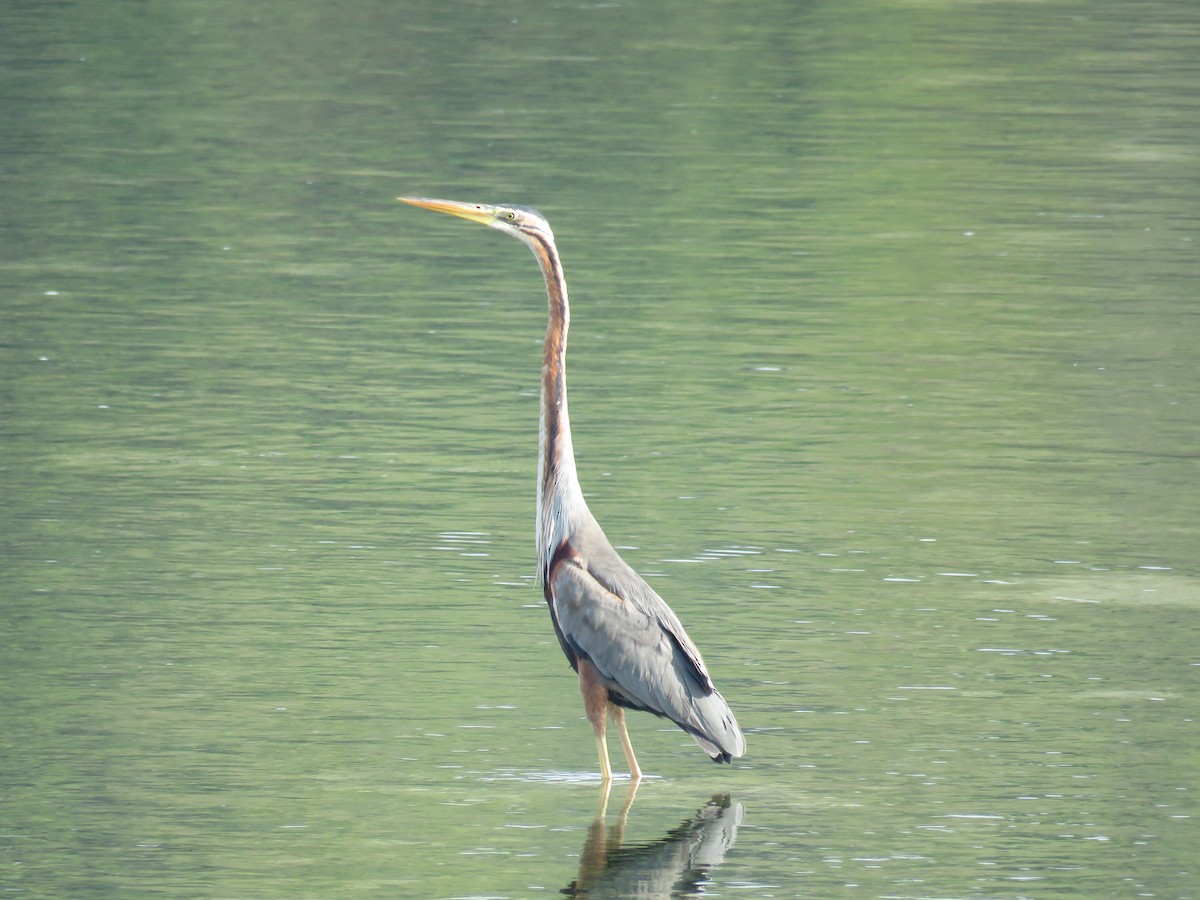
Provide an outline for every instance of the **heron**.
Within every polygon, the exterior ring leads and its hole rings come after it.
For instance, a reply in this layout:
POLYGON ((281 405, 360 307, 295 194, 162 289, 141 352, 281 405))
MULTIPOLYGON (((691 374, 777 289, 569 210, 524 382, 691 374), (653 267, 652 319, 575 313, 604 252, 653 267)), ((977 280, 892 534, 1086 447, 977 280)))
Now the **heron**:
POLYGON ((544 277, 549 310, 542 360, 536 515, 537 575, 561 649, 578 677, 585 712, 594 734, 602 784, 610 784, 612 777, 606 739, 606 723, 610 720, 617 729, 633 783, 643 778, 626 729, 625 710, 645 711, 676 723, 715 761, 727 763, 745 753, 745 739, 731 709, 715 685, 697 647, 672 609, 616 552, 587 505, 578 480, 568 413, 566 355, 570 313, 565 277, 552 231, 544 215, 526 206, 469 203, 418 197, 399 197, 401 202, 486 225, 521 240, 533 253, 544 277))

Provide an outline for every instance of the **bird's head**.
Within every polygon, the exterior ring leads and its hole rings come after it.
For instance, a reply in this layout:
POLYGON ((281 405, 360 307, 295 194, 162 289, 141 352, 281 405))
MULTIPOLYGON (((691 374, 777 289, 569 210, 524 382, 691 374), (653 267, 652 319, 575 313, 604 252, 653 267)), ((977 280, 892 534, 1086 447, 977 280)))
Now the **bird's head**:
POLYGON ((452 215, 486 225, 514 236, 531 245, 537 239, 553 241, 553 234, 547 221, 540 213, 529 207, 513 205, 488 205, 427 198, 400 197, 396 199, 408 204, 452 215))

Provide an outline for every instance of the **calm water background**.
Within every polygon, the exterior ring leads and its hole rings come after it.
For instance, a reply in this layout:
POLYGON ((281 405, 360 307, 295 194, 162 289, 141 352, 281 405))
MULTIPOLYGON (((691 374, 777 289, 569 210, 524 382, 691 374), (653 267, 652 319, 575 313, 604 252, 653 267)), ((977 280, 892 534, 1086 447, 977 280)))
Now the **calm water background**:
POLYGON ((606 531, 685 619, 748 734, 749 754, 730 769, 712 766, 681 732, 641 715, 630 726, 649 773, 622 825, 623 783, 608 804, 610 854, 590 896, 624 896, 638 878, 671 886, 687 866, 710 897, 1200 897, 1200 627, 1200 320, 1196 298, 1200 204, 1200 8, 1190 2, 612 4, 175 2, 6 5, 0 16, 0 747, 0 891, 22 897, 546 897, 596 876, 597 786, 591 735, 532 577, 537 382, 545 297, 530 253, 486 229, 396 205, 397 193, 538 205, 554 224, 573 289, 572 408, 583 487, 606 531), (688 851, 709 800, 729 794, 719 853, 688 851))

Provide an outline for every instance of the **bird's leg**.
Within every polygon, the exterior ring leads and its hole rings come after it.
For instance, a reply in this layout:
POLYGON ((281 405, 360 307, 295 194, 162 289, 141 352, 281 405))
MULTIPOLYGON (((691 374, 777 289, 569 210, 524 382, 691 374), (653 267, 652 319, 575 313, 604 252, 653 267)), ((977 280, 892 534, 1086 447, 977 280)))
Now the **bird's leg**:
POLYGON ((595 737, 600 768, 602 785, 606 788, 611 784, 612 776, 604 733, 597 733, 595 737))
POLYGON ((607 784, 611 782, 612 776, 605 737, 606 733, 606 710, 609 705, 607 688, 602 684, 596 671, 587 659, 581 658, 577 661, 580 680, 580 689, 584 703, 586 715, 593 728, 601 772, 602 783, 607 784))
POLYGON ((608 712, 613 721, 617 725, 623 749, 629 766, 631 779, 635 785, 643 776, 634 754, 630 739, 627 732, 624 710, 615 704, 608 703, 608 712))

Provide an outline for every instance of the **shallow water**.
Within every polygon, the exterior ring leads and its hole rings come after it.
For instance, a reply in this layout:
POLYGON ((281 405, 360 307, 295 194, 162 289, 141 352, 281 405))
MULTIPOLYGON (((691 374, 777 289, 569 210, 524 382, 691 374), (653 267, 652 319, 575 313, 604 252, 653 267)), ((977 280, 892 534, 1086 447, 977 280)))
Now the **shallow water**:
POLYGON ((0 410, 0 629, 0 887, 15 896, 412 897, 644 896, 1197 897, 1198 532, 1197 131, 1194 95, 1200 20, 1189 4, 759 4, 754 12, 680 5, 266 7, 178 2, 148 7, 13 7, 0 34, 6 128, 0 130, 0 410), (748 735, 748 755, 731 767, 712 767, 683 732, 641 715, 629 723, 647 778, 632 801, 618 780, 603 817, 591 737, 533 577, 533 498, 543 288, 529 252, 493 232, 395 204, 398 193, 536 204, 553 222, 572 287, 571 414, 584 492, 612 540, 682 616, 748 735))

